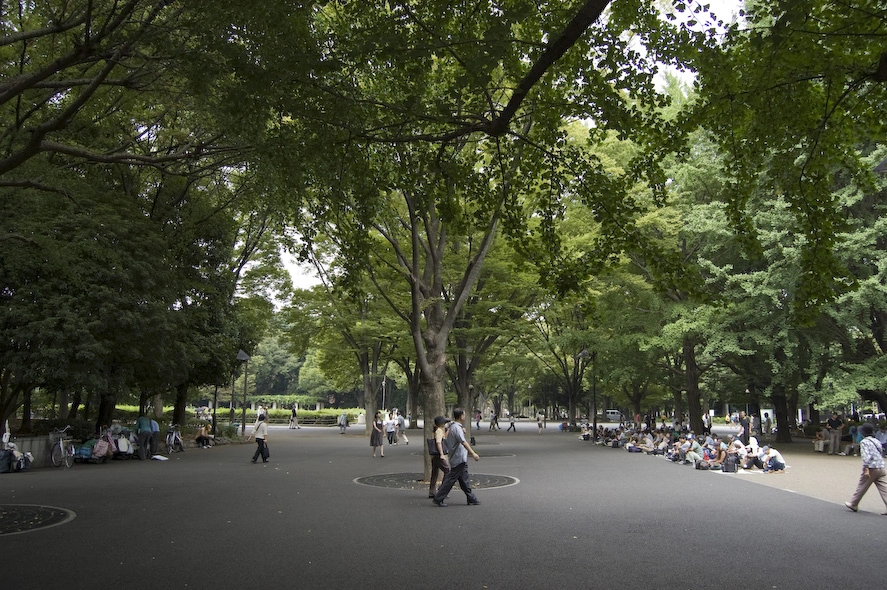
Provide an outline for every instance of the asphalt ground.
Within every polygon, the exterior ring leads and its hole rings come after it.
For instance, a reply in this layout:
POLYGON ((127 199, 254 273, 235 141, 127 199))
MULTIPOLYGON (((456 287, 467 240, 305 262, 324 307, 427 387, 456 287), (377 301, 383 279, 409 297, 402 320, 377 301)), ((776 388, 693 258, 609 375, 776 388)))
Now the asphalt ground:
POLYGON ((17 534, 0 534, 0 550, 7 558, 0 579, 2 589, 187 588, 211 589, 258 588, 520 589, 645 587, 671 589, 742 588, 756 589, 867 588, 882 586, 887 539, 887 516, 874 488, 864 499, 857 514, 843 507, 855 487, 860 471, 859 458, 815 454, 809 441, 779 447, 790 466, 784 474, 702 472, 655 457, 596 446, 549 426, 540 437, 534 423, 523 422, 515 432, 475 431, 480 461, 468 464, 473 478, 494 480, 503 475, 518 480, 514 485, 476 489, 482 506, 467 506, 458 487, 451 492, 446 509, 432 506, 426 490, 358 484, 358 477, 398 482, 402 475, 422 471, 422 432, 408 431, 411 444, 385 448, 385 458, 372 458, 367 436, 353 426, 344 437, 335 427, 271 428, 269 464, 251 464, 254 444, 188 450, 165 461, 115 461, 103 465, 77 464, 71 469, 43 469, 0 476, 0 509, 19 506, 56 507, 75 513, 73 518, 17 534))

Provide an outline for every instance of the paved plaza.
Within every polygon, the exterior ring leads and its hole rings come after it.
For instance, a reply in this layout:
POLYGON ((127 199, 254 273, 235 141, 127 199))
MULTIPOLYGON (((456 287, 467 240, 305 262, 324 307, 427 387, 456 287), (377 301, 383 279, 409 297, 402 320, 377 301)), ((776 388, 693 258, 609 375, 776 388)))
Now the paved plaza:
POLYGON ((385 446, 385 458, 372 458, 367 436, 354 427, 342 436, 335 427, 271 428, 269 464, 251 464, 254 444, 188 450, 165 461, 115 461, 102 465, 78 464, 71 470, 49 468, 0 476, 0 506, 18 506, 33 523, 45 517, 49 526, 0 537, 0 548, 9 559, 1 577, 3 588, 87 590, 97 587, 227 589, 241 588, 542 589, 606 589, 633 586, 669 589, 746 588, 752 589, 871 588, 880 585, 887 543, 887 516, 874 488, 854 515, 842 505, 852 494, 860 471, 859 458, 817 455, 808 441, 779 446, 790 466, 784 474, 702 472, 655 457, 595 446, 550 425, 540 437, 534 423, 522 422, 516 432, 475 431, 481 461, 468 465, 482 506, 468 506, 457 486, 450 495, 447 508, 433 507, 422 484, 413 481, 422 471, 422 432, 408 431, 411 445, 385 446))

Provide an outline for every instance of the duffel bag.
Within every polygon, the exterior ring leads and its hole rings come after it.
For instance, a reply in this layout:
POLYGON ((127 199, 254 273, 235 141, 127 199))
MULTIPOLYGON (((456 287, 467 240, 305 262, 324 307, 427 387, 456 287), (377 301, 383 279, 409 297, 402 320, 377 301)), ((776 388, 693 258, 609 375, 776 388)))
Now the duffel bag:
POLYGON ((12 466, 13 454, 11 450, 4 449, 0 451, 0 473, 7 473, 12 470, 12 466))

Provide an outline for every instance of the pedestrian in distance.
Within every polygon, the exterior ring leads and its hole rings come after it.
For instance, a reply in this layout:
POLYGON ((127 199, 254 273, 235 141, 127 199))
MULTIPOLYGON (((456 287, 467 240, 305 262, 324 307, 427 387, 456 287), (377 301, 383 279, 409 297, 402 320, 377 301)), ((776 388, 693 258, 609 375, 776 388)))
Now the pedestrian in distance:
POLYGON ((373 449, 373 457, 376 458, 376 449, 379 448, 382 457, 384 458, 384 451, 383 426, 382 415, 380 411, 376 411, 372 424, 372 428, 370 441, 370 445, 373 449))
POLYGON ((746 415, 745 411, 740 411, 739 417, 739 421, 740 431, 738 435, 739 438, 745 446, 749 445, 751 433, 751 426, 750 419, 746 415))
POLYGON ((398 411, 396 420, 397 422, 397 431, 396 436, 398 440, 402 439, 405 445, 409 445, 409 441, 405 433, 407 425, 406 421, 403 415, 398 411))
POLYGON ((150 455, 156 455, 160 453, 160 430, 159 425, 157 421, 151 418, 151 428, 150 451, 150 455))
MULTIPOLYGON (((845 506, 854 512, 858 511, 859 502, 872 484, 876 486, 883 502, 887 508, 887 477, 881 444, 874 436, 874 427, 869 423, 864 423, 860 428, 864 437, 860 443, 860 451, 862 462, 862 472, 855 492, 849 502, 845 502, 845 506)), ((881 514, 887 516, 887 510, 881 514)))
POLYGON ((256 463, 260 456, 262 459, 263 463, 267 463, 269 455, 266 443, 268 428, 265 414, 258 415, 258 420, 253 431, 249 436, 247 440, 255 437, 257 444, 257 448, 252 459, 252 463, 256 463))
POLYGON ((300 429, 301 427, 298 422, 298 418, 297 405, 298 404, 294 403, 291 409, 291 416, 289 422, 289 429, 300 429))
POLYGON ((467 466, 467 462, 469 453, 477 462, 480 458, 465 438, 464 429, 464 424, 466 417, 463 408, 453 408, 453 421, 450 426, 447 436, 448 458, 450 469, 436 493, 432 501, 435 506, 442 507, 447 507, 445 500, 454 484, 458 482, 461 489, 465 493, 468 505, 477 505, 481 503, 471 489, 467 466))
POLYGON ((508 431, 512 431, 512 430, 516 432, 515 418, 513 414, 512 413, 509 417, 509 426, 507 430, 508 431))
POLYGON ((828 450, 828 455, 838 454, 840 451, 842 429, 844 423, 839 417, 837 412, 833 412, 831 417, 826 421, 826 433, 829 447, 828 450))
POLYGON ((397 437, 397 422, 394 417, 392 412, 388 412, 388 418, 384 422, 385 431, 386 433, 389 445, 397 445, 398 442, 397 437))
POLYGON ((338 425, 340 429, 340 434, 345 434, 348 426, 348 421, 347 412, 343 411, 338 420, 338 425))
POLYGON ((149 454, 151 443, 152 432, 151 421, 148 417, 143 414, 138 417, 136 424, 136 432, 138 439, 138 457, 142 460, 149 458, 149 454))
POLYGON ((434 498, 437 490, 437 485, 438 477, 441 473, 445 479, 450 470, 446 442, 447 431, 446 427, 448 420, 442 416, 437 416, 434 420, 434 426, 433 451, 429 449, 431 457, 431 474, 429 490, 429 498, 434 498))

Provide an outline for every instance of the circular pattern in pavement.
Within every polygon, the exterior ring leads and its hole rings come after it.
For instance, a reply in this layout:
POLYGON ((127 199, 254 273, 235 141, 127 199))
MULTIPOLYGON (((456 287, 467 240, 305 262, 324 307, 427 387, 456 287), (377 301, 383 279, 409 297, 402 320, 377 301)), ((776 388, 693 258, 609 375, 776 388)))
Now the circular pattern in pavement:
MULTIPOLYGON (((356 478, 354 482, 363 485, 393 489, 414 490, 427 490, 429 484, 424 480, 424 473, 388 473, 356 478)), ((475 474, 469 472, 470 485, 474 489, 485 489, 515 485, 520 482, 517 478, 501 475, 475 474)))
MULTIPOLYGON (((480 454, 481 458, 511 457, 513 457, 516 455, 513 453, 500 452, 492 451, 484 451, 480 454)), ((424 453, 420 452, 411 453, 415 456, 424 456, 424 453)))
POLYGON ((64 524, 75 518, 76 514, 72 511, 57 507, 37 505, 0 505, 0 535, 9 535, 28 532, 35 530, 64 524))

